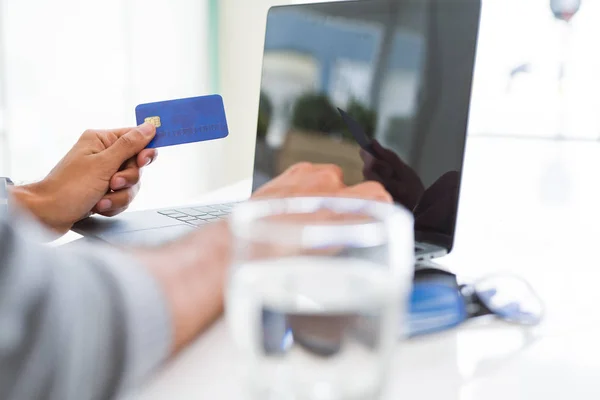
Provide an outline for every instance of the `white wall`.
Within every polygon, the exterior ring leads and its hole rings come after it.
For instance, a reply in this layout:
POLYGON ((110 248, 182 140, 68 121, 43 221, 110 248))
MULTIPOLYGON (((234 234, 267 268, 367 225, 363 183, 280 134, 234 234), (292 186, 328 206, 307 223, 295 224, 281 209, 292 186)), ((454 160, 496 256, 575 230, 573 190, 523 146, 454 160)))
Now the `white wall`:
POLYGON ((231 137, 236 142, 236 146, 229 147, 223 156, 233 160, 225 166, 228 179, 235 180, 249 179, 252 175, 258 111, 262 59, 267 11, 273 5, 290 4, 285 0, 254 0, 250 1, 232 0, 219 0, 220 14, 220 61, 221 74, 220 91, 224 97, 231 137))
MULTIPOLYGON (((208 93, 207 32, 207 5, 205 0, 104 0, 100 2, 73 0, 1 0, 0 39, 4 45, 4 68, 0 69, 0 76, 5 80, 5 129, 9 136, 11 158, 7 161, 5 151, 0 151, 2 172, 21 180, 39 179, 57 162, 86 128, 108 128, 135 124, 134 107, 139 103, 208 93)), ((143 189, 135 205, 139 207, 165 204, 190 198, 214 187, 215 164, 223 162, 221 155, 229 141, 216 141, 201 144, 161 149, 158 162, 146 170, 143 189)))

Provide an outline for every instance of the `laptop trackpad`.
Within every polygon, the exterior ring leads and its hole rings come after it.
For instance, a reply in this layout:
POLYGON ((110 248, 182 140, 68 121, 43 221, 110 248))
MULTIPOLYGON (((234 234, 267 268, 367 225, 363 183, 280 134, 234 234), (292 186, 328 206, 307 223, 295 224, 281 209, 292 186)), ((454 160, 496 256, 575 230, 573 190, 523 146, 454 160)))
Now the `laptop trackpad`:
POLYGON ((105 241, 113 244, 135 246, 154 246, 166 243, 174 240, 197 229, 188 225, 181 224, 177 225, 136 231, 122 232, 108 232, 97 234, 96 236, 105 241))

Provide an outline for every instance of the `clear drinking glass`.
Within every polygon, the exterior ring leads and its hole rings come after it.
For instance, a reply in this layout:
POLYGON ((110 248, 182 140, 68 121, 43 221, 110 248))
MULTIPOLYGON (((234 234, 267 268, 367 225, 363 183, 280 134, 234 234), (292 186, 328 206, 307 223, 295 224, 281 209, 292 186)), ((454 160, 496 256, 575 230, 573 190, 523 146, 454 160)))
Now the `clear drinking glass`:
POLYGON ((227 318, 233 339, 239 351, 240 361, 248 386, 244 393, 251 399, 303 399, 320 400, 379 399, 385 385, 390 360, 407 307, 413 273, 414 257, 413 217, 411 213, 400 207, 379 202, 344 198, 304 198, 250 201, 237 206, 230 217, 234 239, 234 249, 226 300, 227 318))

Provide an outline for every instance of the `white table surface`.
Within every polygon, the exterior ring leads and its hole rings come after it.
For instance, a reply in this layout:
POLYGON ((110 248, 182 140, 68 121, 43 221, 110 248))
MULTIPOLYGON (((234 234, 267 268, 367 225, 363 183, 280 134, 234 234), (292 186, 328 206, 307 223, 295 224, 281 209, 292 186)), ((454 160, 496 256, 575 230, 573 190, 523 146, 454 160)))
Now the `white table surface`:
MULTIPOLYGON (((531 330, 493 321, 477 321, 445 333, 399 343, 395 354, 389 399, 487 399, 600 399, 600 327, 599 292, 600 266, 597 249, 600 238, 600 143, 588 142, 575 143, 471 137, 468 146, 455 248, 451 255, 440 259, 438 263, 451 267, 462 276, 475 277, 498 271, 515 272, 527 278, 545 300, 547 315, 542 325, 531 330)), ((225 324, 219 321, 186 350, 170 362, 144 387, 127 397, 138 399, 242 399, 243 391, 236 379, 236 358, 225 324)))

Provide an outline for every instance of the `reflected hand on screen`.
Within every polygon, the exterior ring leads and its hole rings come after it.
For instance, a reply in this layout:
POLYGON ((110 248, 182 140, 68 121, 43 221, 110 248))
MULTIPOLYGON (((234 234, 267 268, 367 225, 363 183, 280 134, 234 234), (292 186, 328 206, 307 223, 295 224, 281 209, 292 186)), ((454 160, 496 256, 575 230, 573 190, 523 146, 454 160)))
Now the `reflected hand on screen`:
POLYGON ((422 181, 413 169, 404 162, 392 151, 383 147, 378 141, 373 140, 371 147, 374 154, 370 154, 367 150, 360 149, 360 155, 364 163, 363 172, 365 179, 375 181, 381 183, 391 195, 396 202, 401 204, 410 210, 414 209, 424 192, 424 187, 422 181))
POLYGON ((423 195, 414 210, 415 222, 415 230, 423 232, 434 232, 449 240, 452 237, 459 192, 459 173, 456 171, 449 171, 443 175, 423 193, 423 195))
POLYGON ((371 146, 373 154, 363 149, 360 150, 360 155, 364 163, 363 174, 365 179, 380 182, 392 196, 395 202, 401 204, 413 212, 415 219, 415 230, 432 236, 432 240, 436 242, 443 242, 450 241, 453 233, 455 217, 459 191, 459 174, 456 170, 447 172, 426 189, 416 172, 391 150, 385 148, 374 139, 371 146))

